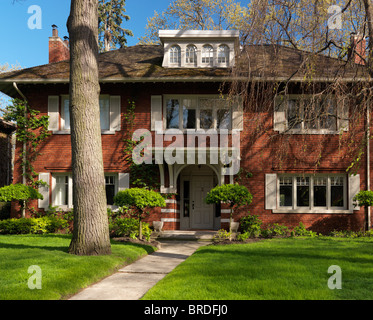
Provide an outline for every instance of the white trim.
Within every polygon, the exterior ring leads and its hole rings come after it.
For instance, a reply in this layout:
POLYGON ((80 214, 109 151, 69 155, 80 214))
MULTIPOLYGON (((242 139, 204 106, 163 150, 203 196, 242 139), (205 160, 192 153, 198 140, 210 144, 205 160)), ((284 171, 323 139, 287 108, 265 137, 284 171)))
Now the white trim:
POLYGON ((176 209, 169 209, 161 208, 161 213, 180 213, 180 210, 176 209))
POLYGON ((177 204, 177 200, 175 199, 165 199, 166 204, 167 203, 170 203, 177 204))
POLYGON ((221 219, 221 223, 230 223, 230 219, 221 219))
POLYGON ((231 213, 231 210, 229 209, 221 209, 221 213, 231 213))
POLYGON ((181 219, 173 218, 161 218, 161 221, 166 222, 179 222, 180 220, 181 219))

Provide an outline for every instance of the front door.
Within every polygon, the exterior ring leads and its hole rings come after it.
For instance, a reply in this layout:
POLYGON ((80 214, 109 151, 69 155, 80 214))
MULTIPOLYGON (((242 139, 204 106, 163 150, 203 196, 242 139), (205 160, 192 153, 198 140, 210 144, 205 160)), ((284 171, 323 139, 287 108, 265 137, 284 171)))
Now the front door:
POLYGON ((213 205, 209 204, 206 204, 205 199, 207 194, 213 187, 213 176, 194 176, 192 180, 191 193, 191 221, 190 227, 193 229, 213 229, 214 223, 213 205))

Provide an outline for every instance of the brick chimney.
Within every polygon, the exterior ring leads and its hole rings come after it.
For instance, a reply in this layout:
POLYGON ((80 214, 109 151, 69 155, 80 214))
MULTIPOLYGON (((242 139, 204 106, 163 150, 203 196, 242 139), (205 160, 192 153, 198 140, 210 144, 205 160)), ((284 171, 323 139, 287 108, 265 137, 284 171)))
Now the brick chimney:
POLYGON ((356 34, 351 34, 350 42, 349 57, 354 63, 362 65, 365 65, 366 51, 366 39, 362 35, 356 34))
POLYGON ((53 25, 52 28, 52 37, 49 37, 49 63, 57 62, 70 59, 70 53, 69 44, 68 40, 62 40, 58 35, 58 31, 57 26, 53 25))

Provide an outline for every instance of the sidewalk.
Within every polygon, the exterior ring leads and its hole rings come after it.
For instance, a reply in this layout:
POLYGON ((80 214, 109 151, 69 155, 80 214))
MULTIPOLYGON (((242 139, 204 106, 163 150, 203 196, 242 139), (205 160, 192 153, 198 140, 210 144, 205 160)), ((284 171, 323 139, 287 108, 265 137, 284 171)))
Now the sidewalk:
POLYGON ((138 300, 153 286, 170 272, 178 265, 191 255, 201 246, 211 243, 207 241, 170 241, 160 240, 161 248, 157 251, 119 270, 114 274, 72 296, 69 300, 138 300))

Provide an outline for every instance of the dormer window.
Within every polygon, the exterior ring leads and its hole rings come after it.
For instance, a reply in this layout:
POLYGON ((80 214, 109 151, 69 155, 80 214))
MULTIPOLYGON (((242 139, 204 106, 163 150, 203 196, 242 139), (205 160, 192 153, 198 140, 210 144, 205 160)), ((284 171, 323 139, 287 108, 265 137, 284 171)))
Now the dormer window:
POLYGON ((218 48, 218 62, 219 64, 223 64, 227 65, 229 62, 229 47, 226 45, 220 45, 218 48))
POLYGON ((186 49, 186 64, 196 64, 197 62, 197 49, 195 45, 188 45, 186 49))
POLYGON ((159 37, 164 48, 164 57, 162 67, 167 68, 226 68, 235 66, 235 57, 239 52, 239 30, 159 30, 159 37))
POLYGON ((210 45, 204 45, 202 49, 202 63, 205 64, 213 64, 213 51, 214 51, 212 46, 210 45))
POLYGON ((170 48, 170 64, 176 65, 174 64, 180 65, 181 59, 181 50, 179 46, 177 45, 175 45, 170 48))

